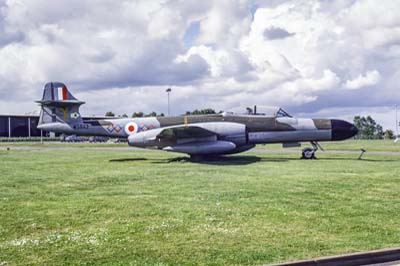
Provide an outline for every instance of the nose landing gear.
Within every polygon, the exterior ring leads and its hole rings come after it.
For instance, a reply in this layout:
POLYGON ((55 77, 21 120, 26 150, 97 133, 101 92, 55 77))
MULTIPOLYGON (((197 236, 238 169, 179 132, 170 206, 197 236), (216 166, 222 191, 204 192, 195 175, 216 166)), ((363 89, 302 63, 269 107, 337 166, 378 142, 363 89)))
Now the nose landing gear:
POLYGON ((313 142, 310 142, 312 146, 312 149, 311 147, 307 147, 302 150, 302 155, 301 159, 317 159, 315 155, 316 151, 319 149, 321 149, 323 152, 324 150, 321 145, 317 142, 315 141, 311 141, 313 142))
POLYGON ((301 159, 316 159, 315 154, 315 150, 313 148, 307 147, 302 150, 302 155, 301 159))

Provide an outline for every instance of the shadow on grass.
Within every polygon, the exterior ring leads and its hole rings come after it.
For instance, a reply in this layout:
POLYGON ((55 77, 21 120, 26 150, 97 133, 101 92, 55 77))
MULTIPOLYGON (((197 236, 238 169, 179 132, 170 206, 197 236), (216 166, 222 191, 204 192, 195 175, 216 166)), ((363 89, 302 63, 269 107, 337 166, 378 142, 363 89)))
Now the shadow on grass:
POLYGON ((246 165, 255 163, 260 162, 285 162, 293 159, 289 158, 264 158, 256 156, 231 156, 233 157, 225 156, 218 156, 214 157, 208 157, 200 159, 196 158, 184 157, 180 157, 170 158, 162 160, 155 161, 151 162, 155 164, 176 163, 194 163, 198 164, 221 165, 246 165))
POLYGON ((195 163, 200 164, 221 165, 245 165, 260 162, 285 162, 291 160, 298 160, 293 158, 264 158, 256 156, 234 156, 230 157, 226 156, 208 157, 200 159, 196 158, 185 157, 181 156, 183 157, 179 157, 160 159, 134 158, 129 158, 111 159, 108 161, 112 163, 119 162, 126 162, 145 161, 149 161, 153 164, 159 164, 182 163, 195 163))
POLYGON ((226 156, 206 157, 201 159, 197 158, 183 157, 185 156, 170 158, 160 159, 150 158, 152 159, 142 158, 130 158, 110 159, 109 162, 127 162, 144 161, 148 161, 153 164, 187 163, 206 164, 213 165, 246 165, 255 163, 266 162, 278 162, 301 161, 305 162, 310 161, 348 161, 371 162, 393 162, 399 160, 365 159, 360 160, 357 158, 318 158, 314 160, 303 160, 297 157, 288 158, 276 157, 262 157, 256 156, 250 155, 252 156, 226 156))
POLYGON ((138 161, 145 161, 149 159, 146 158, 123 158, 119 159, 110 159, 109 162, 123 162, 138 161))

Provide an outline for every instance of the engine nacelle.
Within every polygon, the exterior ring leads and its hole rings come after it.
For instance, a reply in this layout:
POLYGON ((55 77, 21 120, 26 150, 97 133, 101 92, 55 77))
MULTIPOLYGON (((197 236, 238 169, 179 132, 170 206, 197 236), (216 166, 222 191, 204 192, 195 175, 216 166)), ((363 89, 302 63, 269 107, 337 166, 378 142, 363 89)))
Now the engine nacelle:
MULTIPOLYGON (((182 138, 178 139, 173 145, 178 145, 182 144, 200 142, 223 141, 232 143, 237 146, 245 145, 247 141, 246 130, 245 125, 237 123, 225 122, 211 122, 207 123, 199 123, 186 125, 189 127, 197 127, 205 129, 208 131, 215 133, 215 136, 211 136, 188 138, 182 138)), ((128 141, 129 145, 139 147, 144 147, 155 146, 159 147, 171 146, 171 142, 166 142, 161 139, 158 139, 158 137, 162 132, 166 128, 159 128, 150 130, 133 134, 128 137, 128 141)))
POLYGON ((246 131, 246 126, 243 124, 236 123, 230 122, 212 122, 208 123, 204 123, 192 124, 194 125, 205 129, 209 131, 214 132, 218 135, 218 140, 228 141, 233 143, 237 146, 243 145, 246 144, 247 140, 246 131))
POLYGON ((192 143, 180 144, 163 148, 163 150, 167 151, 174 152, 184 153, 192 155, 219 154, 223 154, 228 153, 232 151, 237 147, 234 143, 227 141, 210 141, 208 142, 196 142, 192 143))
POLYGON ((158 146, 158 144, 160 144, 156 139, 157 135, 161 133, 163 129, 161 128, 157 128, 159 129, 155 129, 134 134, 130 135, 128 138, 128 144, 132 146, 141 147, 154 146, 158 146))

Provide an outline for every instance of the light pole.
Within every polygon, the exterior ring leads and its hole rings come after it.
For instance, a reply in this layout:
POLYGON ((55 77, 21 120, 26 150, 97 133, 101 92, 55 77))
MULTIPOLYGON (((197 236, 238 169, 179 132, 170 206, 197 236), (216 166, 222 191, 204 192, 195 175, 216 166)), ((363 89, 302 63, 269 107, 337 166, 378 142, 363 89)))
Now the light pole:
POLYGON ((170 88, 169 87, 166 91, 168 95, 168 116, 170 116, 170 92, 173 90, 170 88))
POLYGON ((399 140, 399 136, 400 138, 398 130, 400 125, 398 117, 398 105, 396 105, 396 137, 395 142, 398 142, 399 140))

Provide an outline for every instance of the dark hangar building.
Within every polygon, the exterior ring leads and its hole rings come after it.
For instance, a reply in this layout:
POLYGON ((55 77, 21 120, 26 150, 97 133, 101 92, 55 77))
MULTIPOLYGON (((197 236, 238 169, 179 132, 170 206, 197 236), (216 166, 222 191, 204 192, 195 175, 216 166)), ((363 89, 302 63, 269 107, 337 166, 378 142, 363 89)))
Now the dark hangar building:
MULTIPOLYGON (((39 119, 39 115, 12 115, 0 114, 0 138, 28 137, 41 137, 41 130, 37 129, 39 119)), ((96 120, 103 119, 106 117, 83 117, 83 120, 96 120)), ((50 132, 43 132, 43 136, 48 136, 50 132)))
POLYGON ((37 125, 39 120, 39 115, 0 115, 0 137, 37 137, 41 136, 41 131, 37 129, 37 125))

